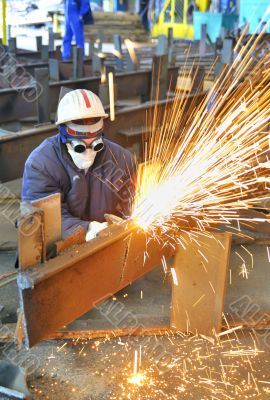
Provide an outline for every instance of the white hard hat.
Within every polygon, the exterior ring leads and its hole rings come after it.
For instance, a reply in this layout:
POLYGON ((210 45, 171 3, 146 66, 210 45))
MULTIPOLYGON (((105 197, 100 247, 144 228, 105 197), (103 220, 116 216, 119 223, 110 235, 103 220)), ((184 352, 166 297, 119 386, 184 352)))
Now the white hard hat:
POLYGON ((81 89, 77 89, 67 93, 60 101, 58 107, 57 114, 57 118, 56 125, 64 124, 67 122, 79 119, 89 118, 96 117, 105 118, 109 116, 105 112, 103 106, 99 97, 92 92, 88 90, 81 89))

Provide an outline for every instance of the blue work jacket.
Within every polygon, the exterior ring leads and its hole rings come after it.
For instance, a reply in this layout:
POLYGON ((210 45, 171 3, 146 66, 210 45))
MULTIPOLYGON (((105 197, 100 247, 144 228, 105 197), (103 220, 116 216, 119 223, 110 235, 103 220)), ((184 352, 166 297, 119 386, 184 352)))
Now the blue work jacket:
POLYGON ((94 163, 86 173, 76 167, 67 151, 66 145, 61 142, 60 135, 59 134, 45 140, 31 153, 26 162, 23 176, 22 193, 22 200, 31 201, 42 198, 50 194, 61 193, 62 227, 62 238, 68 237, 80 224, 86 232, 90 221, 105 222, 104 214, 109 213, 124 217, 130 215, 135 187, 136 164, 131 153, 114 142, 104 139, 104 149, 96 155, 94 163))

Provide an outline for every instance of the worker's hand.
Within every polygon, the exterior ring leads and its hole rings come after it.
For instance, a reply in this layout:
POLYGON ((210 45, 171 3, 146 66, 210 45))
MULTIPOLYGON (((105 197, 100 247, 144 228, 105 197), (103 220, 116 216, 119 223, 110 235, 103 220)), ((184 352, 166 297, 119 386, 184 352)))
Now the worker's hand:
POLYGON ((104 217, 106 221, 107 221, 109 225, 114 224, 120 224, 124 222, 125 220, 118 216, 111 214, 104 214, 104 217))
POLYGON ((88 230, 86 234, 85 240, 87 241, 87 242, 95 238, 101 230, 105 229, 108 225, 108 223, 106 222, 101 223, 96 221, 92 221, 94 222, 90 222, 88 230))

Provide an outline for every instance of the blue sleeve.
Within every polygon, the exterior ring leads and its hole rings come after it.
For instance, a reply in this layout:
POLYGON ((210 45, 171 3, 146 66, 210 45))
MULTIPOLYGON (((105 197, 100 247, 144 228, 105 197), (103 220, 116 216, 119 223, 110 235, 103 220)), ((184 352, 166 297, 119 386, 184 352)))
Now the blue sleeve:
POLYGON ((137 169, 137 165, 135 160, 133 156, 128 152, 123 153, 124 169, 125 173, 122 179, 123 183, 119 189, 118 196, 120 200, 118 203, 118 209, 120 212, 120 216, 126 218, 130 216, 132 212, 133 202, 136 190, 137 169))
POLYGON ((86 234, 88 229, 89 223, 88 221, 83 221, 78 218, 71 215, 68 209, 68 207, 64 200, 64 194, 59 186, 53 177, 36 161, 28 159, 26 163, 23 176, 22 189, 22 201, 31 201, 39 199, 48 196, 49 194, 60 193, 62 202, 61 203, 62 225, 62 238, 65 238, 71 234, 78 226, 82 226, 86 234))
POLYGON ((80 16, 83 16, 89 12, 90 5, 89 4, 89 0, 81 0, 80 9, 80 16))

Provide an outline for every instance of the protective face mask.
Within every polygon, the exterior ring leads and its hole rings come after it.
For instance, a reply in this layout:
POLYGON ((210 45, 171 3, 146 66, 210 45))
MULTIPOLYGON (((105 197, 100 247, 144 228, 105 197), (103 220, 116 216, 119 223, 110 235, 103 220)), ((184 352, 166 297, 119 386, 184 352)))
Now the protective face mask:
POLYGON ((72 159, 74 163, 79 169, 87 171, 93 164, 97 153, 93 150, 90 148, 86 149, 83 153, 78 153, 73 150, 72 146, 68 143, 66 144, 67 146, 68 152, 72 158, 72 159))

